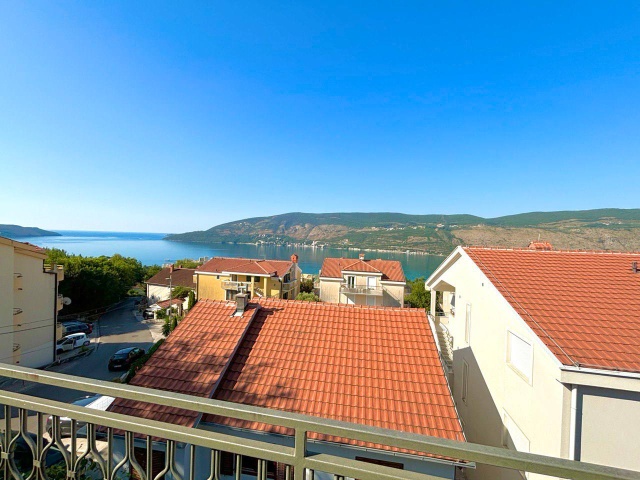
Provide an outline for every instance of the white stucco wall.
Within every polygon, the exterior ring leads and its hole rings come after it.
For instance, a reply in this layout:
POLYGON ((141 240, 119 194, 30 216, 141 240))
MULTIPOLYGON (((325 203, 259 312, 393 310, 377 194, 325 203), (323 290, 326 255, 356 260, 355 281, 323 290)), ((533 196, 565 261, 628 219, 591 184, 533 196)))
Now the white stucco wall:
POLYGON ((169 300, 170 291, 168 286, 164 286, 154 285, 147 284, 147 297, 149 300, 149 304, 157 303, 158 301, 169 300))
POLYGON ((634 392, 585 386, 578 386, 578 414, 577 428, 578 460, 640 471, 640 392, 634 392))
MULTIPOLYGON (((451 316, 447 326, 454 339, 454 366, 453 389, 454 397, 468 441, 502 447, 507 439, 504 434, 505 413, 509 417, 508 421, 514 428, 514 437, 524 435, 528 441, 530 452, 554 456, 562 456, 563 400, 568 390, 560 382, 559 361, 554 357, 473 262, 464 254, 440 276, 433 276, 427 281, 431 286, 442 280, 455 287, 455 316, 451 316), (508 330, 533 345, 533 373, 529 380, 524 379, 506 362, 508 330), (462 400, 463 365, 466 361, 469 368, 467 402, 462 400), (465 341, 466 305, 471 305, 471 316, 469 342, 465 341)), ((469 478, 521 479, 520 473, 479 465, 476 471, 468 472, 469 478)), ((550 478, 529 473, 529 478, 550 478)))
POLYGON ((14 276, 13 247, 0 243, 0 334, 0 362, 7 363, 13 363, 12 347, 14 342, 13 335, 13 316, 14 276))

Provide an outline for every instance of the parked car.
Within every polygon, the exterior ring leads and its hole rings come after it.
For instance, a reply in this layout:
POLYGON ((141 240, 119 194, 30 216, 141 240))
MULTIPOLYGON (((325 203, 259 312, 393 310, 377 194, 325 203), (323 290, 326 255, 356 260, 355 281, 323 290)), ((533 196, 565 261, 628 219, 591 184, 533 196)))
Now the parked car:
POLYGON ((91 334, 93 329, 93 324, 76 321, 66 321, 61 323, 64 330, 64 334, 67 335, 74 333, 86 333, 87 335, 91 334))
POLYGON ((154 311, 150 309, 145 309, 142 313, 143 319, 153 319, 154 317, 154 311))
MULTIPOLYGON (((93 409, 104 410, 114 401, 113 397, 98 395, 91 395, 83 397, 71 402, 72 405, 81 406, 93 409)), ((67 417, 60 417, 59 421, 60 437, 67 437, 71 436, 71 418, 67 417)), ((76 422, 76 433, 78 437, 86 437, 87 433, 86 422, 78 420, 76 422)), ((45 430, 51 439, 53 435, 53 416, 49 416, 46 421, 45 430)), ((102 434, 98 433, 96 434, 99 436, 102 434)))
POLYGON ((87 346, 90 344, 90 340, 85 333, 74 333, 66 336, 57 341, 56 347, 56 351, 58 354, 78 348, 83 346, 87 346))
POLYGON ((130 347, 117 351, 110 359, 108 365, 108 370, 124 369, 128 369, 134 361, 146 354, 145 353, 145 350, 137 347, 130 347))

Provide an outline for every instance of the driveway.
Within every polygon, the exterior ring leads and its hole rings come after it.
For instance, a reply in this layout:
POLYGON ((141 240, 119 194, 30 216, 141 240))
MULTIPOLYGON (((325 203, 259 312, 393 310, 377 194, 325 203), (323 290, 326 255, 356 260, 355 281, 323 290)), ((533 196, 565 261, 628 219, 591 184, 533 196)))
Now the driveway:
MULTIPOLYGON (((49 368, 50 371, 101 380, 111 380, 119 376, 124 372, 112 372, 108 370, 108 359, 118 350, 128 347, 140 347, 146 350, 161 336, 159 332, 160 326, 156 323, 145 321, 135 311, 135 299, 131 298, 123 301, 114 309, 103 315, 95 325, 92 335, 92 351, 89 355, 72 359, 65 363, 49 368)), ((18 382, 11 385, 7 389, 33 396, 69 403, 83 396, 92 394, 94 392, 71 390, 55 386, 18 382)), ((36 421, 34 412, 29 419, 29 429, 33 428, 31 423, 36 421)))

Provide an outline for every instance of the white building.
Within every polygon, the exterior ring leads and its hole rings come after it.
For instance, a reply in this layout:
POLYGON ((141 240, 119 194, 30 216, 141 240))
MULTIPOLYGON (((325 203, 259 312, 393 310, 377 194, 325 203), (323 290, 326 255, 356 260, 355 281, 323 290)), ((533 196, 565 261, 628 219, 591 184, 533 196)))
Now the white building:
POLYGON ((401 263, 395 260, 365 259, 364 254, 360 254, 358 259, 344 258, 325 258, 319 274, 319 292, 320 300, 324 302, 363 305, 403 307, 404 303, 404 297, 406 282, 401 263))
POLYGON ((42 248, 26 243, 0 237, 0 362, 35 368, 54 362, 56 355, 55 341, 61 334, 57 326, 58 311, 63 308, 63 298, 58 293, 58 282, 64 279, 63 267, 45 265, 46 253, 42 248))
MULTIPOLYGON (((436 302, 432 302, 430 320, 438 336, 443 359, 451 368, 449 376, 455 401, 468 441, 636 470, 640 470, 640 279, 640 253, 624 253, 550 250, 549 244, 533 244, 529 249, 457 248, 425 282, 434 299, 437 293, 443 300, 436 311, 436 302)), ((469 478, 522 478, 519 473, 479 466, 477 470, 468 472, 469 478)))
POLYGON ((145 282, 146 286, 146 293, 148 304, 151 305, 165 300, 169 300, 171 290, 179 286, 195 290, 196 285, 194 279, 195 269, 183 268, 179 267, 175 269, 173 265, 168 266, 170 267, 165 267, 152 277, 145 282))

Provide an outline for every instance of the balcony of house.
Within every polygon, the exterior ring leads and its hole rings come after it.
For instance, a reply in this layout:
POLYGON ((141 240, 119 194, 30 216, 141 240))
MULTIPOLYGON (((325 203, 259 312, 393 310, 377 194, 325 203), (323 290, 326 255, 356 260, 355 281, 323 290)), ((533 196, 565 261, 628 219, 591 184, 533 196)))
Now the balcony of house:
POLYGON ((58 293, 56 301, 56 305, 57 311, 59 311, 63 309, 64 305, 64 299, 63 295, 59 294, 58 293))
POLYGON ((60 265, 52 264, 44 264, 44 271, 48 273, 56 273, 57 275, 57 280, 59 281, 63 281, 64 279, 64 266, 60 265))
POLYGON ((384 287, 378 285, 374 286, 370 286, 365 284, 361 285, 355 284, 350 284, 347 282, 343 282, 340 286, 340 292, 344 294, 353 295, 359 295, 384 296, 384 287))
POLYGON ((222 288, 226 290, 236 291, 240 291, 251 292, 252 282, 246 282, 238 281, 226 280, 222 282, 222 288))
POLYGON ((284 282, 283 280, 282 287, 282 292, 285 293, 286 293, 292 290, 296 287, 297 283, 297 281, 295 280, 291 280, 287 282, 284 282))
POLYGON ((440 480, 454 477, 453 471, 474 468, 478 464, 563 478, 586 479, 638 479, 639 472, 429 436, 397 431, 228 402, 8 365, 0 364, 0 376, 41 385, 52 385, 102 395, 106 405, 110 397, 150 403, 166 409, 175 408, 274 426, 288 434, 278 436, 278 441, 265 434, 250 436, 241 428, 228 428, 224 430, 192 428, 155 420, 105 411, 99 407, 89 408, 0 389, 4 431, 0 436, 0 474, 5 479, 87 478, 152 480, 163 478, 177 480, 248 478, 286 480, 344 479, 348 477, 366 480, 383 479, 440 480), (316 440, 318 434, 328 438, 354 441, 407 453, 393 453, 393 462, 369 459, 378 448, 356 448, 357 452, 346 454, 333 443, 316 440), (448 465, 448 474, 437 473, 442 465, 448 465))

